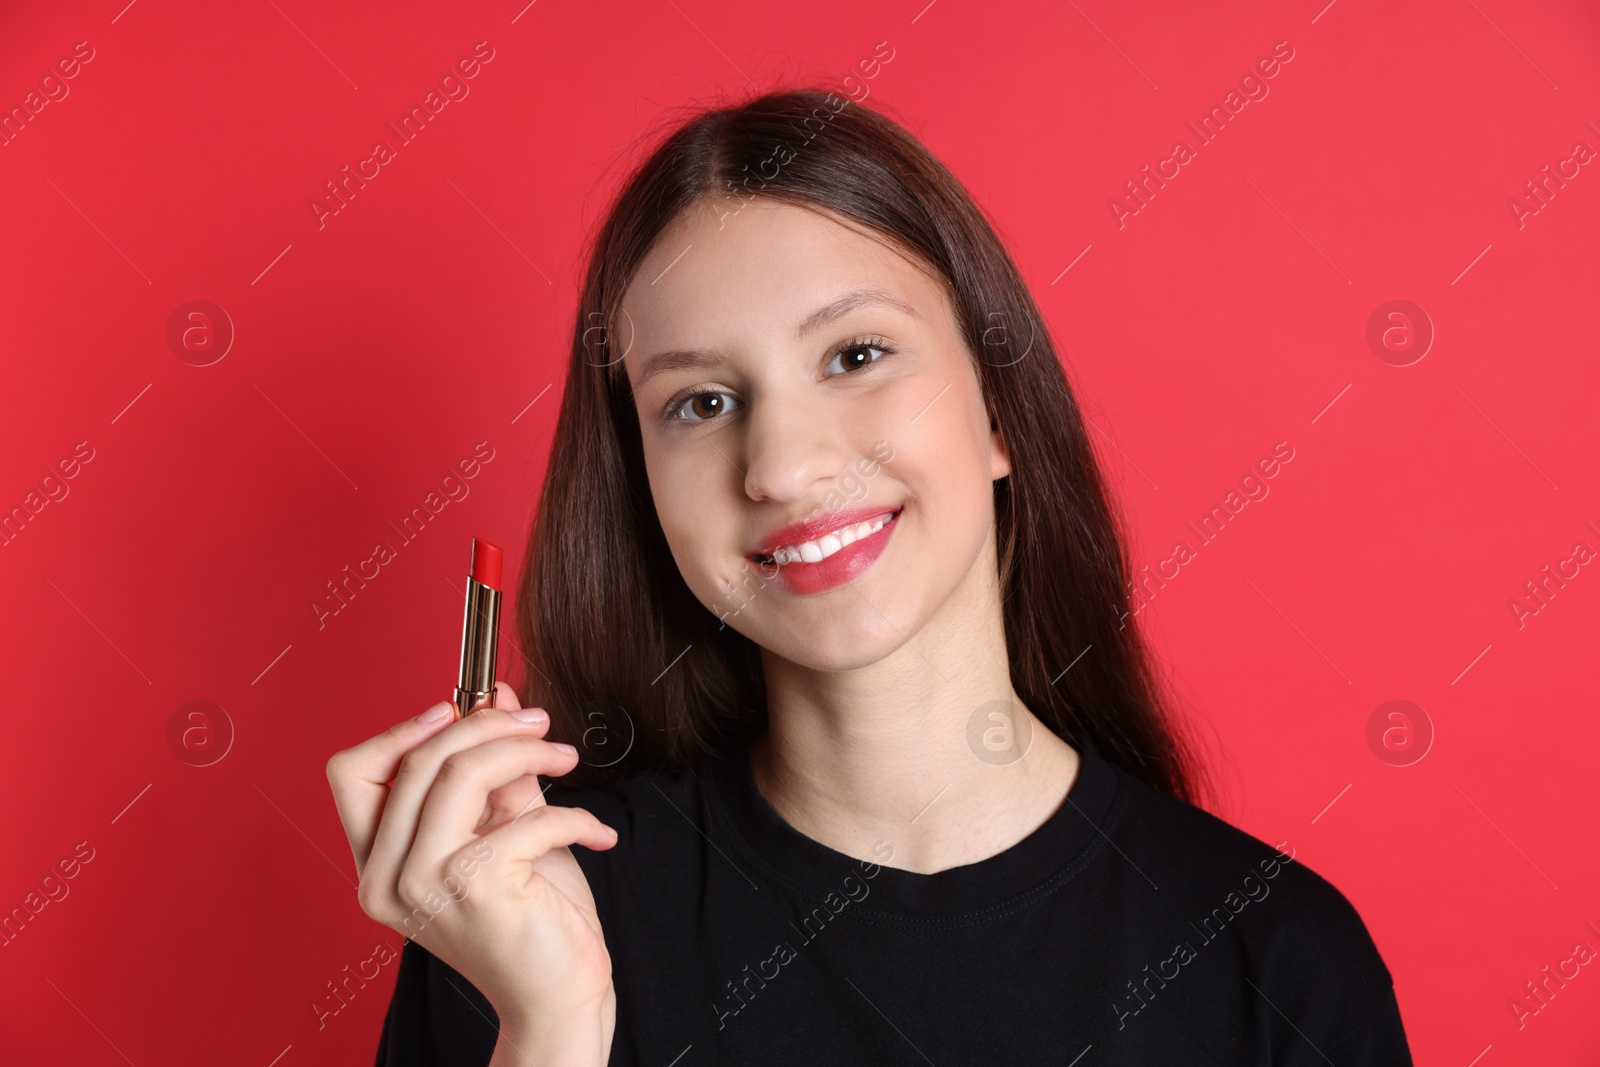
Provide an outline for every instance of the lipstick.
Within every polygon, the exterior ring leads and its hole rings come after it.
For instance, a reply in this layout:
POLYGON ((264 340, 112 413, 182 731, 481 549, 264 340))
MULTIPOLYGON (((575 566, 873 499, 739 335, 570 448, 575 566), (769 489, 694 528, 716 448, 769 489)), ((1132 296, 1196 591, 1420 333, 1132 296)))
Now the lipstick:
POLYGON ((460 718, 484 706, 492 705, 495 689, 498 625, 501 598, 502 550, 493 544, 474 537, 472 544, 472 565, 467 581, 460 668, 454 700, 460 718))

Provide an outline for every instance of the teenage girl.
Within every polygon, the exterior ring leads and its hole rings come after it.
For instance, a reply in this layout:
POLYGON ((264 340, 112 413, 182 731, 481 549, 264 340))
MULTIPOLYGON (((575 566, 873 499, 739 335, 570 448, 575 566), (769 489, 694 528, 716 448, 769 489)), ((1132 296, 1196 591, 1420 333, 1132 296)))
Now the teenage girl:
POLYGON ((1125 542, 1046 323, 996 233, 958 181, 909 133, 874 110, 823 92, 795 90, 696 115, 673 130, 626 182, 596 236, 578 307, 561 411, 514 609, 525 681, 467 717, 445 702, 331 758, 327 774, 358 865, 363 911, 407 937, 376 1061, 380 1065, 1041 1064, 1410 1064, 1390 975, 1359 915, 1336 888, 1296 859, 1293 841, 1268 845, 1202 810, 1202 772, 1129 611, 1125 542))

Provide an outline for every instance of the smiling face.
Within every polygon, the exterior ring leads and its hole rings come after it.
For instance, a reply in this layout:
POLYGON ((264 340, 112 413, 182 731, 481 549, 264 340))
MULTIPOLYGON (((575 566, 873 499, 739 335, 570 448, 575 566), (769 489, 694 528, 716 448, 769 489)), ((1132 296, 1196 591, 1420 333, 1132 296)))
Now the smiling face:
POLYGON ((624 296, 620 338, 638 413, 648 478, 660 524, 685 583, 705 607, 770 653, 813 669, 844 670, 879 661, 912 638, 947 605, 961 603, 986 578, 974 565, 993 558, 993 481, 1011 472, 1000 433, 990 428, 975 368, 940 282, 881 239, 824 212, 757 199, 744 204, 705 203, 679 220, 654 244, 624 296))

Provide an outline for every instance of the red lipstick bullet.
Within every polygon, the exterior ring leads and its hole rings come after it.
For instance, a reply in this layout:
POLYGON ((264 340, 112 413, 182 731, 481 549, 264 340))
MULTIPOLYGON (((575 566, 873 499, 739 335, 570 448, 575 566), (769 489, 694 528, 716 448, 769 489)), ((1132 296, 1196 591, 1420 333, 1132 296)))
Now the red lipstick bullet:
POLYGON ((454 697, 459 718, 492 704, 494 696, 498 629, 501 595, 502 549, 475 537, 472 543, 472 563, 467 582, 459 678, 454 697))

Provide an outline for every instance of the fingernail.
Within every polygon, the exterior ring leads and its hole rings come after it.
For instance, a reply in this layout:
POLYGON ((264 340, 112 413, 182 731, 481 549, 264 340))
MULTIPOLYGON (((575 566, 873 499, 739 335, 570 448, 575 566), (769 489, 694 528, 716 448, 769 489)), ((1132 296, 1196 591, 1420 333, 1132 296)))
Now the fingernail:
POLYGON ((436 723, 453 714, 454 706, 450 701, 444 701, 430 708, 416 718, 417 723, 430 724, 436 723))
POLYGON ((511 710, 508 712, 514 718, 524 722, 535 723, 545 721, 548 714, 541 708, 520 708, 511 710))
POLYGON ((576 754, 576 750, 571 744, 557 742, 552 743, 552 747, 570 754, 576 754))
POLYGON ((619 837, 618 831, 614 828, 606 824, 605 828, 614 839, 619 837))

